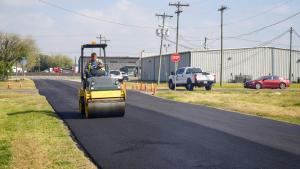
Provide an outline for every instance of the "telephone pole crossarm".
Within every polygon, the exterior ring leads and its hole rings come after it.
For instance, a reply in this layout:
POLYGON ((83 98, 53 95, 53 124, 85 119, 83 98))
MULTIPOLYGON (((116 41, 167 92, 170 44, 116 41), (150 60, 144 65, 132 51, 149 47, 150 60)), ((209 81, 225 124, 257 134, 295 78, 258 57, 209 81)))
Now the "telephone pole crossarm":
POLYGON ((183 4, 179 1, 176 3, 169 3, 169 6, 175 6, 176 8, 175 14, 177 14, 177 26, 176 30, 177 28, 176 35, 176 53, 178 53, 178 48, 179 44, 178 40, 179 42, 179 19, 180 13, 182 13, 183 12, 182 7, 187 7, 190 5, 188 4, 183 4))

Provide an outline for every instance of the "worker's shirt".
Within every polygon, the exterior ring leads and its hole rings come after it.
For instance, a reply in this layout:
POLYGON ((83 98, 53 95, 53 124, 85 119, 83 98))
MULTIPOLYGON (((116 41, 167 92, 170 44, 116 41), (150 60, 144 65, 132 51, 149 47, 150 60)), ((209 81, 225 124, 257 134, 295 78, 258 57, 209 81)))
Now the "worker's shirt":
POLYGON ((101 70, 99 69, 104 69, 104 67, 102 68, 98 66, 104 66, 103 61, 100 59, 98 59, 94 61, 89 61, 86 66, 85 68, 88 73, 90 73, 92 69, 96 69, 101 70))

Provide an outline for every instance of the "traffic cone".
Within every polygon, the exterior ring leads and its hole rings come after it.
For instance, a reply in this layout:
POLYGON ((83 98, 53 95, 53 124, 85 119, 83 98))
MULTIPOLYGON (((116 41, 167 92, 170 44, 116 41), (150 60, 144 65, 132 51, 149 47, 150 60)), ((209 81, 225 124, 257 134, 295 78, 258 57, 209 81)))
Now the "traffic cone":
POLYGON ((7 89, 11 89, 11 85, 9 81, 8 81, 7 85, 7 89))

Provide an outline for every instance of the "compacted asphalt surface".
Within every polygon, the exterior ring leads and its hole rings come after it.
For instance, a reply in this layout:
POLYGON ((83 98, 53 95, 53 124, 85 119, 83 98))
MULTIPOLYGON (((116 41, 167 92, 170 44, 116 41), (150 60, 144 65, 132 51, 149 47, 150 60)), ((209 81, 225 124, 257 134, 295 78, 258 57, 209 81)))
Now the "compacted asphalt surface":
POLYGON ((56 112, 64 121, 71 131, 78 144, 99 168, 108 169, 202 169, 300 169, 300 126, 270 120, 206 107, 169 101, 132 91, 127 91, 126 112, 124 118, 102 118, 86 119, 82 117, 78 110, 78 90, 81 84, 77 82, 52 80, 34 80, 40 94, 45 96, 56 112))

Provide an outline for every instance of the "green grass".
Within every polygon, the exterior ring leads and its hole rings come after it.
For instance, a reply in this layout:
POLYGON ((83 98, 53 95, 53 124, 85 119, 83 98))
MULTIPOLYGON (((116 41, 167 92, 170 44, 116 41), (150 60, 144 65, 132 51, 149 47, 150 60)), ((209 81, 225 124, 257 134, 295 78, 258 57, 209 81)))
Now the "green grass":
POLYGON ((300 84, 293 83, 295 84, 292 84, 290 88, 295 89, 300 89, 300 84))
POLYGON ((222 85, 221 87, 219 83, 215 83, 217 84, 214 84, 213 88, 225 88, 229 89, 234 88, 244 88, 243 84, 241 83, 226 83, 222 84, 222 85))
POLYGON ((182 102, 209 106, 232 111, 239 112, 247 114, 283 121, 295 124, 300 124, 300 90, 250 90, 231 90, 223 89, 225 90, 205 91, 202 89, 197 89, 196 91, 190 92, 182 90, 176 91, 161 91, 156 95, 159 97, 171 100, 182 102))
POLYGON ((0 89, 6 89, 8 88, 8 84, 10 88, 13 89, 35 89, 35 86, 33 81, 29 80, 17 80, 19 81, 12 80, 8 80, 10 81, 0 82, 0 89))
MULTIPOLYGON (((244 87, 243 83, 223 83, 223 84, 221 87, 219 83, 215 83, 213 87, 214 88, 220 89, 218 88, 227 89, 243 89, 244 87)), ((168 89, 168 84, 165 82, 161 83, 158 87, 158 89, 168 89)), ((300 89, 300 84, 293 83, 290 88, 293 89, 300 89)), ((134 85, 137 83, 135 82, 126 82, 126 83, 128 87, 128 89, 131 89, 132 85, 134 85)), ((147 84, 149 85, 153 82, 143 82, 143 84, 147 84)), ((180 90, 183 87, 179 87, 180 90)), ((157 83, 154 82, 155 86, 157 83)))
POLYGON ((10 165, 9 164, 11 157, 11 146, 7 140, 0 140, 0 167, 2 168, 6 168, 10 165))
MULTIPOLYGON (((79 150, 75 143, 70 136, 68 130, 60 119, 55 114, 45 98, 34 92, 21 93, 13 89, 5 89, 5 82, 0 82, 0 88, 7 91, 0 93, 0 168, 49 168, 59 169, 62 168, 96 168, 85 156, 83 152, 79 150)), ((34 89, 34 83, 29 80, 24 82, 27 89, 34 89)))

